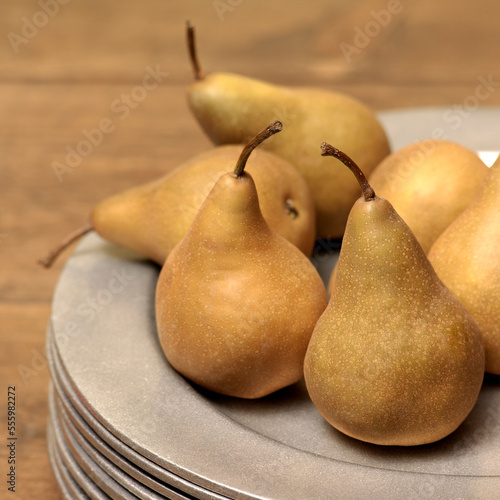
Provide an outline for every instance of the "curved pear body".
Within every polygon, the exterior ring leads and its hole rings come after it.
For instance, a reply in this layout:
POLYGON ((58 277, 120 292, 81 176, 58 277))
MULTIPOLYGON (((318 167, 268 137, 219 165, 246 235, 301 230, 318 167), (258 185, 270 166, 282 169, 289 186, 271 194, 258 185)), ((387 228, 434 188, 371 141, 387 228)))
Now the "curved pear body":
POLYGON ((463 306, 439 280, 422 249, 408 227, 386 200, 375 197, 372 201, 358 200, 354 205, 349 218, 337 266, 329 304, 315 327, 306 355, 304 369, 306 385, 312 400, 320 412, 331 425, 349 436, 375 444, 409 446, 434 442, 453 432, 464 420, 475 404, 482 384, 484 365, 484 350, 478 326, 463 306))
POLYGON ((167 258, 159 277, 156 294, 156 314, 159 339, 166 358, 175 369, 192 381, 210 390, 235 397, 259 398, 298 381, 303 375, 303 359, 314 325, 327 304, 326 291, 319 275, 309 260, 294 246, 270 229, 260 212, 257 193, 252 179, 247 173, 238 178, 228 173, 218 181, 204 203, 188 232, 167 258))
POLYGON ((369 176, 369 181, 377 195, 390 201, 399 215, 404 219, 426 253, 432 244, 446 228, 471 202, 488 169, 476 153, 461 145, 446 140, 422 140, 409 145, 393 153, 382 161, 369 176))
MULTIPOLYGON (((97 204, 92 211, 91 218, 95 230, 107 240, 135 251, 162 265, 169 253, 187 232, 204 200, 219 178, 233 169, 241 151, 241 147, 228 145, 215 148, 192 158, 161 178, 119 193, 97 204)), ((259 192, 262 214, 271 227, 307 255, 312 254, 315 238, 315 217, 314 204, 309 188, 299 172, 292 165, 275 155, 264 151, 255 151, 248 161, 247 169, 254 177, 259 192)))
POLYGON ((348 171, 332 169, 328 162, 318 154, 318 144, 328 139, 353 157, 365 172, 370 172, 391 151, 385 131, 372 111, 360 102, 343 94, 304 88, 292 88, 274 85, 257 80, 226 73, 219 73, 209 75, 191 85, 188 95, 190 107, 205 132, 215 144, 242 143, 250 136, 252 131, 273 119, 281 119, 287 132, 263 145, 264 149, 271 151, 286 159, 298 168, 310 186, 316 205, 317 227, 317 238, 340 238, 343 234, 350 208, 361 192, 358 184, 348 171))
POLYGON ((433 245, 428 255, 430 261, 440 278, 465 306, 477 322, 484 340, 486 359, 486 371, 500 376, 500 166, 498 159, 489 170, 471 205, 446 229, 433 245))

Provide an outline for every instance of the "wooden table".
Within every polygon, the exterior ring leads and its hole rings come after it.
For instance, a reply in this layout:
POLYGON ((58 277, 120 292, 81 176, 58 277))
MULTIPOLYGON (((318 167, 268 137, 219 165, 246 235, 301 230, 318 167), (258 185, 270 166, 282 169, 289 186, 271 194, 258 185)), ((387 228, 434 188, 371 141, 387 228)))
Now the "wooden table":
MULTIPOLYGON (((189 18, 197 27, 200 57, 205 72, 226 70, 289 85, 306 84, 348 92, 377 110, 416 106, 443 105, 473 112, 474 105, 500 106, 498 24, 500 3, 495 0, 468 2, 421 0, 311 0, 307 2, 218 0, 211 2, 148 0, 143 2, 100 0, 5 0, 0 3, 0 312, 1 437, 7 438, 7 402, 9 385, 16 387, 16 498, 60 498, 48 461, 46 439, 48 371, 44 351, 45 330, 50 316, 51 300, 59 275, 71 251, 64 254, 49 271, 35 264, 61 237, 84 223, 93 203, 124 188, 156 177, 211 146, 186 107, 185 90, 193 77, 185 48, 184 22, 189 18), (53 165, 66 163, 67 148, 74 148, 106 119, 113 124, 113 132, 104 134, 87 155, 58 176, 53 165), (158 85, 146 92, 134 91, 151 68, 157 71, 158 85), (489 91, 474 99, 480 82, 489 81, 489 91), (137 96, 126 102, 126 95, 137 96)), ((0 446, 1 498, 7 491, 7 446, 0 446)))

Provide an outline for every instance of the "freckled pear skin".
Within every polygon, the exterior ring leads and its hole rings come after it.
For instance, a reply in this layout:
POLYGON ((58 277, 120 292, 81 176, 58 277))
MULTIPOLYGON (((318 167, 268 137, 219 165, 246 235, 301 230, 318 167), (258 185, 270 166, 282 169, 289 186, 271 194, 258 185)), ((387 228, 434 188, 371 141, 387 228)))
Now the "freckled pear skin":
POLYGON ((338 430, 359 440, 382 445, 412 446, 434 442, 443 438, 458 428, 475 405, 482 383, 484 372, 484 347, 478 326, 466 309, 440 281, 412 232, 387 200, 379 198, 373 194, 369 201, 362 197, 353 206, 347 224, 329 304, 316 325, 306 354, 304 368, 306 385, 312 401, 326 420, 338 430))
POLYGON ((385 131, 373 112, 357 100, 347 95, 315 89, 286 87, 274 85, 255 79, 228 73, 213 73, 191 84, 188 93, 189 106, 202 128, 214 144, 241 143, 247 140, 251 131, 274 119, 280 118, 286 128, 287 133, 268 144, 263 144, 263 148, 286 159, 296 166, 310 186, 316 205, 318 238, 338 238, 342 236, 350 208, 360 194, 359 186, 348 172, 332 171, 328 162, 317 154, 318 143, 326 139, 335 143, 353 157, 367 173, 372 171, 380 161, 391 152, 385 131))
POLYGON ((441 234, 429 251, 429 259, 438 275, 446 285, 460 300, 478 323, 484 340, 486 359, 486 371, 500 376, 500 160, 497 160, 490 168, 474 199, 467 209, 441 234))
POLYGON ((189 106, 201 127, 214 144, 240 144, 245 142, 253 135, 252 131, 273 120, 280 120, 288 130, 286 134, 262 146, 296 166, 307 182, 314 198, 316 213, 316 234, 318 238, 342 238, 350 208, 360 193, 359 186, 349 175, 341 171, 333 172, 327 167, 328 163, 317 154, 317 145, 324 140, 330 140, 357 160, 367 174, 371 172, 380 161, 390 153, 390 146, 385 130, 372 110, 360 101, 346 94, 314 88, 289 87, 271 84, 264 81, 230 73, 217 73, 205 75, 200 66, 197 56, 194 27, 188 22, 186 31, 189 53, 195 80, 190 86, 187 93, 189 106))
MULTIPOLYGON (((98 203, 93 209, 91 215, 92 224, 105 239, 146 256, 161 265, 169 253, 185 234, 207 195, 219 177, 233 168, 241 151, 241 145, 224 145, 195 156, 161 178, 116 194, 98 203)), ((255 151, 248 161, 247 170, 253 175, 260 194, 261 209, 265 218, 274 230, 297 246, 308 256, 312 253, 315 239, 314 216, 314 203, 308 187, 295 167, 274 154, 263 151, 255 151), (292 202, 297 215, 289 213, 287 199, 292 202)))
MULTIPOLYGON (((241 145, 223 145, 194 156, 160 178, 115 194, 97 203, 91 211, 89 224, 74 232, 39 262, 46 267, 50 266, 64 248, 87 232, 94 230, 106 240, 136 252, 162 265, 169 253, 185 234, 206 197, 220 176, 232 169, 241 152, 241 145)), ((262 214, 272 229, 299 248, 305 255, 311 256, 315 241, 315 213, 314 202, 308 185, 294 166, 276 155, 265 151, 256 151, 248 160, 247 171, 252 174, 258 190, 262 214)))
POLYGON ((262 216, 254 183, 250 174, 244 172, 238 176, 232 173, 222 176, 206 199, 188 232, 169 255, 160 273, 156 294, 156 318, 160 343, 167 359, 174 368, 190 380, 212 391, 240 398, 259 398, 300 380, 303 376, 303 360, 314 325, 327 304, 326 290, 320 277, 308 258, 294 246, 271 229, 262 216))
POLYGON ((488 168, 475 152, 459 144, 450 141, 427 139, 413 143, 389 155, 374 169, 368 177, 370 184, 380 197, 389 200, 395 209, 408 225, 426 253, 439 236, 471 202, 487 172, 488 168))

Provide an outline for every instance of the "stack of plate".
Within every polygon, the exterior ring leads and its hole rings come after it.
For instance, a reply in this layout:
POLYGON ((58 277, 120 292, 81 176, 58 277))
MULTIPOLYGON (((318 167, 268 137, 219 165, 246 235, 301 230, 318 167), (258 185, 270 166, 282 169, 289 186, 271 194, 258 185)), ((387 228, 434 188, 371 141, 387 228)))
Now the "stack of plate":
MULTIPOLYGON (((428 498, 498 498, 500 486, 500 385, 498 377, 487 377, 476 406, 462 426, 452 435, 438 443, 414 448, 380 447, 350 439, 328 425, 313 406, 301 382, 265 398, 249 401, 217 395, 194 386, 173 370, 165 359, 157 340, 154 313, 154 293, 159 267, 107 243, 93 233, 84 238, 62 272, 54 297, 52 314, 47 334, 47 354, 51 375, 48 435, 49 453, 55 475, 65 498, 165 499, 235 499, 428 498)), ((315 264, 326 278, 339 250, 324 250, 316 255, 315 264)), ((400 115, 384 116, 389 129, 392 122, 398 128, 400 115)))

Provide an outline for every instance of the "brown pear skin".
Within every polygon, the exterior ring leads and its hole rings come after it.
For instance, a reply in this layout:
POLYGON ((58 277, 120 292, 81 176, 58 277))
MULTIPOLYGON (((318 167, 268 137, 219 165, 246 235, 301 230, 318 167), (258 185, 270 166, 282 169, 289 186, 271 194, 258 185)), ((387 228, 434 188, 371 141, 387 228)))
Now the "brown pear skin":
MULTIPOLYGON (((84 233, 93 230, 108 241, 134 251, 162 265, 168 254, 186 233, 206 197, 220 176, 232 170, 241 152, 241 146, 224 144, 193 157, 162 177, 118 193, 96 204, 91 211, 90 223, 51 252, 41 263, 49 267, 63 247, 84 233)), ((258 150, 248 159, 247 170, 254 178, 259 194, 261 209, 265 219, 273 229, 296 246, 307 256, 312 255, 315 239, 315 213, 314 202, 308 186, 302 176, 293 165, 272 153, 258 150)))
MULTIPOLYGON (((228 171, 236 162, 241 151, 241 146, 227 145, 215 148, 195 157, 165 177, 150 183, 119 194, 100 203, 93 209, 91 217, 93 224, 106 239, 120 245, 129 247, 162 265, 168 254, 187 231, 207 195, 219 177, 228 171)), ((308 255, 312 253, 315 239, 314 222, 314 205, 307 185, 294 167, 282 159, 264 151, 257 151, 248 160, 248 172, 252 174, 260 194, 259 198, 263 215, 272 227, 308 255)))
POLYGON ((408 225, 426 253, 433 243, 446 228, 469 205, 487 172, 488 168, 475 152, 459 144, 446 140, 426 139, 413 143, 393 153, 384 159, 368 176, 370 184, 380 197, 387 199, 408 225))
MULTIPOLYGON (((412 446, 438 441, 456 430, 475 405, 483 381, 484 361, 484 347, 478 326, 466 309, 438 278, 423 250, 407 225, 387 200, 378 197, 364 178, 363 196, 352 207, 342 245, 329 304, 316 325, 306 354, 304 368, 306 387, 313 402, 326 420, 339 431, 358 440, 381 445, 412 446)), ((350 159, 328 144, 322 144, 323 154, 334 156, 362 173, 350 159)))
POLYGON ((336 273, 337 266, 336 264, 332 270, 330 277, 327 284, 327 292, 329 297, 331 296, 334 284, 336 273))
POLYGON ((500 160, 497 160, 490 168, 473 201, 439 237, 430 249, 428 257, 439 277, 467 308, 478 324, 482 334, 485 347, 486 371, 500 376, 500 160))
POLYGON ((169 255, 159 275, 156 293, 156 316, 159 340, 165 356, 174 369, 193 382, 209 390, 239 398, 260 398, 300 380, 303 376, 303 360, 314 325, 327 304, 326 290, 320 277, 308 258, 294 246, 270 228, 262 215, 255 183, 248 172, 234 170, 218 180, 204 202, 187 233, 169 255))
POLYGON ((350 207, 360 195, 359 186, 348 172, 331 170, 327 160, 317 155, 317 145, 325 133, 342 149, 357 159, 359 164, 367 173, 372 171, 380 161, 390 153, 390 147, 385 130, 372 110, 359 100, 342 93, 312 88, 295 88, 276 85, 256 79, 229 73, 217 73, 203 75, 199 67, 195 71, 195 80, 188 89, 188 104, 201 127, 214 144, 242 144, 251 136, 253 131, 278 118, 286 128, 286 133, 261 147, 279 155, 296 166, 307 181, 315 201, 317 220, 316 232, 318 238, 342 238, 350 207))

